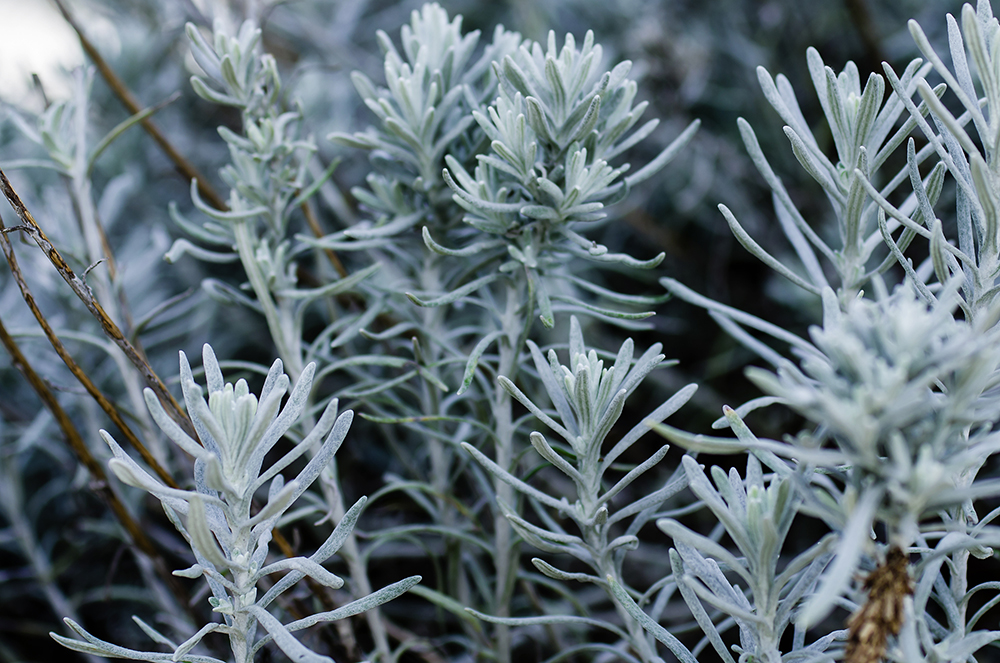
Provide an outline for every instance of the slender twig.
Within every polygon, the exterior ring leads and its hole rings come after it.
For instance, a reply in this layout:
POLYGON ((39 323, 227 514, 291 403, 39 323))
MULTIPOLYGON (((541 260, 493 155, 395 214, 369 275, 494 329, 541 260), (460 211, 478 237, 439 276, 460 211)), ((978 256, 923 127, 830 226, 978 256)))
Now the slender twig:
MULTIPOLYGON (((224 200, 208 182, 207 178, 200 173, 195 166, 178 151, 160 131, 150 118, 145 118, 139 122, 143 127, 171 160, 179 173, 189 180, 195 179, 200 194, 208 203, 217 209, 225 211, 229 209, 224 200)), ((54 0, 65 19, 77 34, 83 48, 94 63, 97 69, 112 91, 130 113, 136 114, 142 111, 142 107, 132 92, 104 59, 60 0, 54 0)), ((325 236, 308 201, 301 203, 301 209, 312 232, 319 238, 325 236)), ((335 252, 325 248, 324 253, 342 279, 349 274, 335 252)))
POLYGON ((42 250, 59 273, 100 324, 104 332, 124 353, 143 376, 148 386, 152 389, 174 420, 193 438, 197 437, 191 422, 162 381, 149 364, 130 342, 126 339, 121 330, 107 314, 94 296, 89 286, 78 277, 59 252, 50 241, 17 194, 4 173, 0 169, 0 188, 24 226, 21 230, 30 236, 42 250))
MULTIPOLYGON (((325 235, 311 206, 308 201, 303 201, 300 207, 311 230, 317 238, 321 238, 325 235)), ((341 278, 347 277, 348 273, 346 269, 335 252, 331 249, 325 248, 324 253, 331 264, 341 278)))
MULTIPOLYGON (((129 89, 104 59, 63 4, 62 0, 53 0, 65 19, 77 34, 83 48, 115 95, 132 115, 141 112, 143 107, 129 89)), ((179 173, 189 181, 193 179, 197 181, 199 192, 206 201, 217 209, 226 210, 227 206, 224 200, 208 183, 207 178, 202 175, 195 166, 176 150, 151 119, 147 118, 141 120, 142 126, 167 155, 174 164, 179 173)))
POLYGON ((153 456, 126 423, 113 403, 102 393, 74 359, 56 334, 39 308, 21 271, 7 233, 19 228, 6 229, 0 216, 0 245, 9 265, 13 276, 27 305, 38 322, 47 338, 57 353, 72 373, 101 408, 121 431, 125 438, 166 485, 175 488, 179 487, 170 475, 153 456))

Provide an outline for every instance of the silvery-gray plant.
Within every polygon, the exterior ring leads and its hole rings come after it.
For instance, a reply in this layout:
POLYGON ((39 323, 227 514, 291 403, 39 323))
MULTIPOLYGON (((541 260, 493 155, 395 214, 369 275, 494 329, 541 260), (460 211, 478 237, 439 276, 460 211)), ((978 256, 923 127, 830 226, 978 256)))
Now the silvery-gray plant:
MULTIPOLYGON (((762 67, 757 67, 758 78, 765 97, 786 124, 783 130, 800 165, 822 188, 833 209, 834 227, 816 228, 803 217, 780 178, 769 163, 749 122, 739 117, 739 130, 749 155, 771 189, 775 216, 794 253, 795 259, 777 257, 756 242, 725 205, 718 206, 737 239, 752 254, 800 289, 817 296, 829 286, 845 297, 854 296, 876 274, 883 273, 899 260, 909 266, 901 255, 920 230, 916 226, 933 223, 931 207, 941 194, 945 168, 940 162, 923 177, 917 168, 934 152, 929 145, 918 151, 908 142, 908 167, 887 177, 878 191, 870 183, 892 153, 904 142, 927 113, 926 102, 916 106, 911 99, 930 67, 917 59, 909 64, 900 78, 889 72, 893 91, 885 101, 885 78, 872 72, 862 92, 857 66, 850 61, 839 75, 825 65, 816 49, 810 49, 806 55, 812 80, 836 148, 835 162, 825 155, 803 115, 794 91, 784 75, 773 76, 762 67), (879 204, 909 179, 919 193, 908 196, 901 208, 915 217, 895 241, 890 234, 905 225, 894 218, 887 221, 878 214, 879 204), (908 110, 913 116, 899 120, 908 110)), ((709 303, 675 280, 665 279, 661 282, 675 294, 701 306, 709 303)), ((735 330, 738 324, 762 327, 743 318, 737 323, 721 307, 710 307, 717 319, 724 318, 727 328, 735 330)), ((945 86, 939 86, 930 96, 942 94, 945 86)))
POLYGON ((314 180, 308 178, 309 159, 316 149, 310 138, 301 137, 301 113, 283 108, 281 81, 274 58, 260 49, 261 29, 248 20, 234 37, 227 34, 220 23, 215 25, 214 42, 210 44, 193 24, 186 25, 192 54, 207 78, 196 75, 190 79, 195 92, 206 101, 240 109, 243 135, 221 126, 218 131, 230 150, 231 161, 219 174, 231 188, 227 210, 215 209, 202 200, 196 182, 191 181, 191 197, 196 207, 211 220, 199 225, 189 222, 172 207, 172 218, 187 232, 201 242, 224 249, 213 252, 179 239, 166 257, 173 262, 185 253, 210 262, 240 261, 256 299, 251 300, 230 285, 212 280, 204 285, 212 291, 258 310, 264 315, 275 347, 293 376, 298 375, 311 348, 303 348, 303 319, 309 306, 320 299, 345 292, 372 273, 372 269, 364 270, 314 289, 299 288, 296 255, 302 249, 293 245, 289 236, 289 219, 298 207, 312 195, 330 173, 314 180))
POLYGON ((174 574, 184 577, 205 579, 211 591, 209 602, 223 620, 208 623, 179 645, 136 617, 137 624, 152 640, 173 650, 167 653, 130 650, 94 637, 73 620, 65 620, 83 641, 52 634, 57 641, 73 650, 106 657, 153 661, 221 662, 220 658, 194 653, 205 636, 216 632, 228 637, 234 662, 249 663, 260 649, 272 641, 292 660, 316 663, 333 660, 307 649, 292 633, 311 626, 363 613, 405 592, 421 579, 415 575, 329 612, 316 613, 285 624, 268 609, 279 596, 307 576, 326 587, 340 588, 345 582, 322 566, 348 540, 367 498, 359 498, 312 556, 268 560, 273 527, 319 476, 346 438, 354 415, 350 410, 338 414, 338 400, 330 400, 315 426, 277 461, 265 466, 265 457, 301 417, 308 402, 315 365, 306 365, 289 395, 290 382, 279 359, 272 364, 259 397, 250 393, 246 380, 226 384, 211 345, 204 345, 203 358, 208 398, 196 382, 185 354, 180 354, 180 375, 185 404, 199 438, 194 440, 168 415, 151 390, 145 390, 146 403, 154 420, 170 440, 194 459, 194 489, 172 489, 152 476, 125 452, 108 432, 100 431, 115 457, 108 462, 115 475, 125 484, 144 490, 159 499, 168 517, 190 546, 195 564, 174 574), (310 461, 287 484, 281 473, 308 452, 313 452, 310 461), (279 571, 285 574, 258 597, 258 582, 279 571), (266 488, 267 502, 255 510, 255 496, 266 488), (267 633, 258 637, 258 625, 267 633))
MULTIPOLYGON (((689 456, 682 457, 682 464, 691 490, 707 507, 723 526, 737 548, 739 555, 727 549, 713 538, 694 531, 672 518, 657 519, 656 525, 673 540, 675 548, 669 551, 673 580, 697 622, 721 660, 734 663, 733 652, 742 660, 774 662, 782 660, 782 639, 799 609, 815 588, 816 579, 827 564, 833 536, 828 535, 790 560, 783 560, 783 549, 802 501, 792 477, 776 473, 766 478, 760 461, 751 452, 748 456, 745 476, 741 477, 735 468, 726 471, 716 466, 711 468, 714 487, 699 463, 689 456), (738 628, 740 644, 728 648, 722 635, 733 622, 738 628), (721 624, 710 614, 709 609, 728 616, 721 624), (726 570, 736 581, 726 578, 726 570)), ((832 642, 844 634, 838 629, 805 646, 805 628, 795 624, 791 652, 801 660, 824 653, 832 642)), ((625 603, 659 640, 669 642, 665 629, 642 615, 637 605, 625 603)))
MULTIPOLYGON (((283 110, 280 80, 273 58, 260 51, 260 31, 249 21, 231 38, 218 23, 211 44, 194 26, 187 26, 193 54, 205 77, 192 77, 193 88, 204 100, 240 109, 243 135, 220 128, 232 158, 221 174, 231 189, 228 210, 211 209, 192 182, 193 204, 212 220, 197 226, 173 209, 172 218, 198 242, 223 249, 216 253, 179 239, 168 256, 173 261, 185 253, 210 262, 241 261, 255 299, 213 280, 205 283, 209 290, 263 312, 278 353, 295 376, 307 358, 321 359, 320 378, 344 372, 363 381, 343 393, 369 402, 384 421, 402 421, 400 406, 414 402, 410 378, 419 380, 418 415, 458 423, 446 436, 462 436, 479 429, 483 408, 489 413, 498 464, 511 470, 516 451, 510 396, 505 388, 491 386, 483 374, 517 376, 522 350, 538 310, 544 326, 553 326, 557 300, 568 310, 595 313, 627 322, 651 315, 596 307, 588 301, 593 294, 630 307, 651 307, 659 299, 620 295, 575 276, 565 268, 566 259, 575 257, 650 269, 663 258, 640 261, 613 253, 580 235, 576 228, 602 220, 604 206, 623 199, 631 187, 661 169, 694 134, 695 124, 639 173, 622 179, 627 163, 613 169, 607 162, 647 137, 658 124, 654 119, 629 135, 647 104, 633 105, 638 86, 627 78, 629 62, 601 74, 601 50, 590 32, 579 49, 570 35, 559 53, 551 34, 547 53, 499 27, 479 59, 471 59, 479 35, 462 35, 460 16, 451 21, 441 7, 427 4, 402 31, 403 57, 383 32, 378 39, 385 54, 386 88, 378 88, 363 75, 354 74, 355 86, 382 123, 377 131, 333 138, 340 143, 372 150, 371 192, 354 191, 377 218, 322 239, 288 238, 292 212, 325 184, 323 177, 308 181, 308 161, 315 147, 300 135, 301 115, 283 110), (372 256, 371 266, 309 291, 297 288, 296 260, 305 246, 372 256), (488 169, 490 179, 510 177, 511 166, 484 151, 487 146, 509 162, 512 150, 533 156, 520 159, 500 227, 483 219, 477 198, 457 182, 470 183, 469 170, 488 169), (365 307, 332 320, 311 344, 303 345, 302 321, 309 303, 344 292, 379 270, 379 276, 362 286, 365 307), (335 353, 339 347, 364 347, 359 333, 391 350, 400 342, 410 345, 415 362, 386 353, 339 359, 335 353), (460 384, 459 395, 475 384, 473 401, 440 400, 447 383, 460 384), (399 321, 386 332, 373 334, 364 330, 383 314, 399 321), (525 99, 528 117, 511 115, 506 99, 525 99), (528 128, 511 135, 503 121, 528 128), (410 369, 387 381, 384 370, 410 369), (414 243, 409 227, 424 226, 414 243)), ((516 576, 517 546, 501 510, 495 516, 496 593, 487 606, 496 614, 507 612, 516 576)), ((448 524, 450 479, 460 464, 441 430, 431 429, 431 485, 439 498, 434 520, 448 524)), ((365 571, 347 540, 354 582, 365 588, 365 571)), ((379 653, 389 656, 383 629, 371 623, 379 653)), ((323 484, 332 487, 327 502, 339 498, 335 475, 323 484)), ((509 657, 509 643, 500 631, 500 658, 509 657)), ((511 505, 508 487, 497 480, 497 493, 511 505)))
MULTIPOLYGON (((970 596, 996 590, 993 583, 968 586, 969 557, 990 557, 996 541, 992 512, 980 521, 975 501, 999 494, 995 479, 976 476, 998 447, 992 424, 997 415, 997 313, 994 301, 996 223, 987 162, 962 128, 973 119, 986 146, 994 136, 980 108, 989 109, 995 74, 983 43, 999 31, 987 1, 977 11, 966 5, 962 20, 986 99, 978 99, 957 23, 949 16, 949 34, 957 78, 941 62, 916 24, 910 26, 920 48, 957 94, 968 112, 955 119, 939 100, 946 86, 931 88, 925 79, 931 69, 912 62, 901 78, 885 65, 893 93, 886 107, 909 116, 883 148, 892 121, 879 132, 865 129, 881 124, 857 83, 856 68, 850 64, 839 78, 819 68, 818 55, 810 52, 810 68, 841 162, 833 170, 802 137, 808 131, 789 84, 760 72, 765 95, 789 125, 784 130, 799 161, 833 201, 844 249, 830 253, 806 231, 779 179, 768 166, 746 123, 740 123, 749 151, 774 192, 776 215, 807 274, 806 278, 751 240, 727 209, 722 210, 741 243, 785 278, 822 299, 823 322, 811 329, 812 343, 750 315, 707 299, 668 279, 663 285, 693 302, 706 307, 724 327, 777 368, 777 373, 752 368, 747 374, 767 395, 727 414, 717 425, 733 428, 736 439, 709 438, 662 427, 663 434, 695 451, 723 453, 747 451, 760 457, 782 482, 793 481, 798 511, 822 519, 836 536, 825 544, 829 553, 787 567, 804 575, 783 600, 794 604, 808 594, 795 618, 795 658, 828 660, 829 637, 801 650, 805 629, 814 627, 838 604, 856 609, 845 636, 847 660, 963 660, 1000 637, 995 630, 974 630, 983 610, 968 618, 970 596), (756 408, 780 402, 801 413, 812 425, 780 442, 756 438, 741 418, 756 408), (947 170, 957 181, 958 248, 949 243, 933 210, 947 170), (877 189, 873 169, 919 125, 931 143, 919 151, 907 140, 906 167, 877 189), (746 331, 748 327, 789 345, 799 357, 798 365, 746 331), (918 234, 930 241, 930 256, 917 266, 904 252, 918 234), (806 237, 829 258, 840 279, 834 291, 806 237), (906 279, 890 292, 878 274, 894 264, 901 265, 906 279), (913 190, 898 207, 886 197, 907 179, 913 190), (858 564, 872 569, 863 585, 847 592, 858 564), (936 154, 940 161, 924 176, 919 169, 921 162, 936 154), (944 622, 927 613, 930 602, 944 609, 944 622), (872 248, 887 247, 885 259, 873 260, 872 248), (951 580, 940 575, 947 560, 951 580), (925 120, 929 112, 938 131, 925 120)), ((736 616, 744 652, 749 642, 758 648, 776 624, 761 622, 745 599, 721 575, 708 582, 704 571, 694 570, 700 599, 736 616)), ((657 523, 674 538, 681 562, 695 534, 671 520, 657 523)), ((721 523, 749 562, 753 557, 740 521, 720 516, 721 523)), ((706 540, 700 550, 720 563, 732 554, 706 540)), ((699 620, 712 642, 721 642, 713 621, 699 620)), ((784 654, 774 647, 756 653, 761 660, 778 660, 784 654)), ((768 575, 738 573, 753 589, 768 575)), ((692 487, 707 504, 710 486, 692 487)), ((745 563, 731 557, 723 566, 732 571, 745 563)), ((732 498, 712 510, 736 510, 732 498)), ((877 86, 881 79, 873 73, 868 86, 877 86)), ((685 460, 692 478, 698 467, 685 460)), ((693 569, 706 569, 700 556, 693 569)))
MULTIPOLYGON (((842 310, 832 289, 824 294, 824 326, 811 329, 812 342, 796 349, 801 365, 787 362, 776 373, 752 368, 747 375, 769 395, 817 425, 783 441, 757 439, 734 410, 727 410, 727 422, 737 434, 737 439, 696 437, 663 427, 667 436, 695 450, 725 454, 744 449, 760 455, 776 473, 772 483, 790 483, 797 511, 823 520, 836 535, 836 541, 827 538, 791 562, 782 577, 798 582, 781 603, 786 624, 793 604, 803 603, 794 620, 803 634, 838 604, 862 559, 878 559, 892 549, 913 550, 924 557, 912 570, 917 587, 910 606, 902 595, 895 598, 912 632, 899 645, 909 655, 923 646, 951 658, 959 652, 971 653, 1000 636, 996 631, 970 631, 964 615, 969 590, 964 577, 940 583, 940 557, 960 551, 988 558, 998 538, 987 517, 978 525, 972 501, 998 494, 997 480, 976 477, 986 461, 998 450, 1000 441, 989 425, 1000 411, 996 396, 1000 350, 994 321, 972 324, 954 318, 959 282, 952 279, 934 307, 928 307, 907 282, 890 295, 876 280, 876 300, 854 299, 842 310), (950 623, 940 625, 924 611, 930 599, 945 606, 950 623), (886 532, 884 541, 872 540, 872 531, 886 532)), ((753 541, 769 530, 762 525, 755 533, 725 514, 719 518, 749 563, 763 544, 753 541)), ((657 522, 677 543, 705 539, 672 521, 657 522)), ((725 506, 702 495, 709 488, 691 478, 692 489, 717 512, 725 506)), ((719 561, 731 560, 730 554, 710 541, 702 544, 719 561)), ((740 574, 754 588, 763 574, 740 574)), ((693 463, 686 461, 689 478, 701 473, 693 463)), ((747 499, 737 508, 729 498, 727 510, 749 509, 747 499)), ((772 565, 770 586, 780 591, 782 583, 774 583, 772 565)), ((782 542, 771 535, 767 548, 782 542)), ((761 589, 753 589, 753 597, 760 602, 761 589)), ((990 583, 971 592, 991 589, 990 583)))
MULTIPOLYGON (((392 311, 398 323, 376 339, 411 346, 422 380, 416 400, 410 387, 401 398, 374 383, 384 407, 380 421, 405 423, 444 421, 459 424, 449 429, 424 425, 431 443, 430 482, 440 499, 433 511, 450 522, 447 493, 453 470, 464 461, 455 456, 455 443, 481 428, 485 414, 491 434, 474 441, 475 448, 493 445, 495 466, 512 472, 518 452, 510 393, 489 379, 519 380, 523 349, 537 316, 545 327, 553 327, 558 311, 597 314, 628 325, 649 316, 658 299, 617 293, 578 276, 566 266, 577 258, 651 270, 664 256, 643 260, 612 253, 579 232, 606 217, 605 207, 623 199, 631 187, 657 172, 689 141, 697 127, 696 122, 647 166, 625 179, 626 163, 615 168, 607 163, 649 135, 658 124, 653 119, 631 133, 647 104, 633 106, 638 86, 627 78, 628 61, 606 72, 591 32, 579 47, 570 34, 559 51, 552 33, 546 50, 498 28, 480 60, 469 59, 476 35, 461 37, 459 17, 451 21, 438 5, 426 5, 401 32, 404 58, 384 33, 378 39, 385 56, 386 87, 380 88, 363 75, 354 74, 355 87, 382 124, 363 133, 331 136, 337 143, 372 150, 371 191, 355 190, 356 197, 376 216, 374 223, 356 226, 313 243, 338 250, 371 250, 384 265, 372 283, 375 306, 392 311), (595 296, 632 310, 618 310, 595 306, 595 296), (421 240, 415 248, 409 228, 421 225, 421 240), (442 397, 442 391, 458 386, 457 395, 442 397), (403 402, 416 405, 400 412, 403 402)), ((517 571, 518 547, 503 509, 494 509, 494 593, 484 608, 502 619, 507 617, 517 571)), ((517 510, 513 488, 494 476, 497 501, 517 510)), ((497 630, 500 660, 510 657, 506 630, 497 630)))
MULTIPOLYGON (((577 498, 571 504, 565 495, 558 497, 519 478, 470 445, 463 445, 489 473, 528 498, 544 525, 534 525, 509 504, 498 500, 499 506, 522 540, 545 553, 570 556, 591 567, 592 573, 567 572, 542 559, 533 557, 532 564, 544 575, 557 581, 593 583, 612 596, 612 584, 623 585, 622 569, 627 552, 639 546, 638 532, 668 499, 686 487, 685 475, 680 471, 666 480, 660 488, 612 508, 612 502, 637 480, 663 460, 670 446, 665 444, 611 485, 604 475, 616 465, 616 461, 650 431, 650 425, 660 423, 686 403, 697 388, 693 384, 683 388, 605 450, 607 439, 622 413, 627 398, 664 359, 657 343, 637 359, 633 359, 633 341, 627 338, 608 369, 595 350, 586 347, 578 320, 572 317, 569 344, 569 366, 561 364, 554 349, 545 356, 531 340, 527 341, 537 372, 556 414, 552 417, 505 376, 498 377, 501 386, 563 440, 550 443, 541 432, 530 432, 531 447, 545 460, 573 481, 577 498), (568 531, 550 512, 573 521, 577 531, 568 531), (622 533, 615 537, 617 523, 629 522, 622 533)), ((659 660, 642 624, 618 606, 619 617, 624 626, 583 616, 550 615, 522 618, 506 618, 476 613, 480 618, 510 625, 577 624, 606 628, 622 639, 618 647, 584 644, 575 651, 608 650, 634 661, 621 647, 629 647, 642 662, 659 660)), ((675 652, 688 652, 672 635, 667 643, 675 652)))
MULTIPOLYGON (((455 192, 455 201, 468 212, 462 219, 482 232, 504 238, 503 248, 511 259, 500 267, 504 271, 524 274, 544 326, 553 326, 553 300, 567 303, 567 308, 588 310, 621 319, 637 319, 645 316, 600 309, 577 298, 560 281, 580 285, 557 269, 568 256, 650 270, 661 263, 663 255, 641 261, 624 254, 610 254, 606 248, 576 231, 606 217, 605 207, 621 201, 630 188, 661 170, 693 136, 699 124, 695 121, 651 162, 627 177, 628 163, 614 169, 608 162, 650 134, 659 122, 653 119, 629 134, 646 109, 646 101, 632 107, 638 86, 627 78, 631 62, 621 62, 610 71, 600 72, 601 49, 589 31, 579 48, 570 34, 558 50, 554 32, 549 33, 546 51, 538 43, 526 43, 494 65, 499 82, 499 96, 486 113, 473 113, 477 122, 490 140, 490 153, 477 156, 477 165, 472 175, 456 159, 447 157, 446 180, 455 192)), ((629 300, 604 289, 597 292, 620 304, 629 300)))
MULTIPOLYGON (((773 366, 749 372, 765 395, 723 415, 736 438, 708 438, 658 424, 693 395, 688 385, 621 436, 614 425, 652 380, 639 383, 662 360, 657 345, 633 363, 631 340, 615 356, 584 345, 580 315, 636 329, 663 299, 619 293, 583 265, 655 269, 664 256, 631 258, 589 238, 615 204, 666 164, 693 136, 695 125, 635 173, 622 157, 654 133, 627 62, 608 68, 593 35, 535 44, 499 27, 488 45, 435 4, 414 12, 397 45, 381 31, 385 86, 357 73, 352 81, 378 125, 363 133, 333 135, 334 142, 370 152, 368 186, 352 191, 368 219, 319 238, 296 234, 303 204, 338 197, 300 109, 285 98, 276 60, 263 52, 260 29, 250 20, 232 37, 218 23, 211 41, 192 25, 187 32, 200 72, 191 82, 200 99, 239 110, 240 129, 219 129, 231 159, 220 175, 231 190, 228 209, 212 208, 192 185, 193 204, 211 220, 202 224, 171 214, 191 240, 177 240, 168 258, 240 263, 249 287, 206 279, 206 292, 262 313, 278 356, 258 401, 243 382, 227 386, 212 352, 205 352, 208 404, 183 360, 181 386, 203 448, 148 398, 151 419, 195 462, 194 489, 170 489, 151 477, 107 435, 118 477, 155 495, 193 551, 195 565, 181 574, 205 578, 221 620, 196 628, 175 617, 172 631, 193 635, 181 644, 140 622, 168 654, 112 646, 71 623, 83 640, 59 639, 80 652, 146 660, 215 660, 201 637, 227 634, 235 660, 248 661, 270 639, 293 660, 330 660, 305 649, 293 631, 366 610, 377 660, 393 661, 420 638, 400 628, 390 631, 402 648, 390 651, 388 625, 370 608, 409 589, 457 619, 432 639, 472 656, 513 661, 535 637, 548 637, 557 661, 574 655, 658 662, 657 640, 678 660, 695 663, 710 646, 722 661, 965 661, 999 635, 981 627, 999 598, 993 581, 969 585, 970 557, 989 557, 999 537, 976 500, 1000 494, 995 480, 978 476, 997 444, 996 233, 996 73, 991 55, 998 28, 987 1, 948 22, 953 68, 944 65, 918 27, 910 27, 928 61, 863 79, 853 62, 837 74, 811 49, 806 58, 834 146, 808 124, 788 80, 757 70, 765 97, 783 120, 792 153, 832 205, 831 224, 805 217, 768 161, 747 121, 738 125, 751 158, 773 192, 775 216, 793 251, 761 246, 725 206, 721 211, 740 243, 824 312, 808 339, 664 279, 670 292, 707 308, 721 325, 773 366), (349 426, 334 396, 354 401, 396 453, 394 471, 368 505, 403 493, 428 522, 374 521, 360 546, 351 533, 362 507, 337 508, 343 490, 330 463, 349 426), (343 581, 319 565, 340 546, 356 601, 343 608, 283 624, 279 594, 304 577, 334 587, 343 581), (340 524, 310 558, 267 558, 271 527, 285 522, 299 497, 340 524), (692 452, 748 453, 745 472, 704 467, 687 455, 672 476, 661 469, 667 449, 639 453, 649 423, 692 452), (366 597, 368 567, 409 556, 436 562, 444 559, 434 588, 403 581, 366 597), (742 419, 779 402, 808 422, 781 440, 758 439, 742 419), (933 210, 952 184, 957 185, 957 243, 933 210), (830 531, 802 547, 788 533, 808 516, 830 531), (546 357, 547 329, 569 325, 568 364, 560 365, 558 343, 546 357), (286 434, 296 445, 266 471, 263 456, 286 434), (641 563, 660 578, 639 590, 629 572, 641 563), (553 556, 521 567, 521 543, 553 556), (954 91, 965 114, 953 117, 940 100, 954 91), (831 614, 836 607, 855 611, 844 630, 831 614), (562 441, 525 429, 537 418, 562 441), (280 472, 305 463, 296 480, 284 485, 280 472), (499 627, 488 635, 464 608, 499 627), (693 641, 677 628, 686 621, 704 637, 693 641), (905 144, 905 168, 886 172, 905 144), (917 128, 930 142, 920 150, 910 136, 917 128), (883 283, 901 269, 906 278, 897 288, 883 283), (918 236, 927 242, 930 258, 917 258, 918 236), (946 83, 933 88, 925 80, 934 69, 946 83), (534 473, 531 458, 560 470, 534 473), (653 521, 666 538, 639 532, 653 521), (274 570, 288 573, 271 587, 265 577, 274 570), (317 277, 317 287, 304 288, 302 274, 317 277)), ((89 204, 85 149, 73 147, 85 114, 56 106, 44 115, 40 142, 72 184, 75 202, 89 204)), ((20 502, 14 489, 0 492, 5 508, 20 502)))
MULTIPOLYGON (((242 124, 242 135, 220 126, 219 133, 229 148, 231 161, 219 174, 230 187, 229 210, 214 209, 202 200, 196 182, 191 182, 191 198, 196 208, 210 219, 198 227, 171 208, 173 220, 197 239, 228 250, 209 252, 185 240, 176 241, 167 259, 174 260, 185 252, 212 263, 239 260, 254 296, 252 300, 230 285, 210 279, 202 285, 231 301, 235 300, 263 313, 278 355, 287 365, 291 376, 299 375, 306 360, 330 361, 326 352, 330 333, 338 327, 332 325, 312 343, 305 343, 304 321, 307 313, 321 302, 331 302, 335 296, 350 291, 380 268, 377 262, 312 288, 299 287, 299 267, 306 245, 290 236, 292 215, 311 198, 332 173, 332 166, 316 178, 309 175, 310 160, 316 148, 310 137, 302 137, 302 118, 299 110, 286 110, 276 61, 260 47, 261 29, 252 21, 245 21, 235 36, 228 35, 220 21, 215 24, 213 43, 209 43, 194 24, 185 26, 193 56, 207 78, 191 76, 194 92, 207 101, 240 109, 242 124)), ((319 480, 326 512, 341 520, 347 513, 335 461, 323 467, 319 480)), ((373 590, 353 534, 349 532, 343 548, 357 592, 365 595, 373 590)), ((378 611, 366 615, 380 655, 389 656, 388 640, 378 611)))
MULTIPOLYGON (((939 282, 947 281, 952 274, 964 273, 960 305, 965 316, 971 319, 990 310, 998 291, 995 281, 1000 267, 997 224, 996 191, 997 166, 995 154, 999 124, 991 111, 1000 106, 997 94, 998 77, 991 45, 997 30, 997 22, 989 2, 981 0, 975 10, 970 4, 963 7, 961 29, 954 16, 947 16, 949 45, 952 56, 952 69, 945 65, 917 23, 911 21, 910 30, 917 44, 959 103, 963 113, 956 118, 924 81, 918 82, 917 91, 929 108, 933 125, 913 111, 914 102, 908 100, 908 109, 929 142, 925 149, 932 149, 954 179, 956 186, 956 241, 945 238, 942 221, 934 218, 931 208, 933 202, 915 181, 915 164, 907 163, 920 209, 911 219, 909 210, 896 208, 881 196, 873 196, 890 219, 906 226, 908 233, 922 235, 929 243, 934 273, 939 282), (975 143, 966 128, 971 123, 980 142, 975 143), (975 80, 982 89, 982 98, 977 91, 975 80), (969 57, 975 66, 975 76, 969 64, 969 57)), ((899 86, 897 77, 886 64, 886 72, 894 88, 899 86)), ((932 299, 926 290, 921 290, 925 299, 932 299)), ((861 177, 861 182, 871 189, 871 184, 861 177)))

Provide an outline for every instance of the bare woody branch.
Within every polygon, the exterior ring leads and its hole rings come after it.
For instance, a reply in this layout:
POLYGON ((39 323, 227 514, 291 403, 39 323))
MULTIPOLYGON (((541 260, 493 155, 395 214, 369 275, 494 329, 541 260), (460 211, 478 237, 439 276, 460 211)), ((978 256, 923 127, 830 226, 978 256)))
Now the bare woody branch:
MULTIPOLYGON (((131 114, 141 113, 143 107, 129 89, 104 59, 94 45, 86 36, 79 25, 63 4, 62 0, 55 0, 56 5, 65 19, 76 32, 83 48, 113 92, 131 114)), ((174 164, 179 173, 188 181, 196 179, 200 195, 214 207, 221 210, 227 209, 225 201, 208 183, 207 178, 171 144, 151 119, 147 117, 141 120, 141 125, 167 155, 174 164)))
POLYGON ((79 382, 120 430, 125 438, 163 482, 172 488, 179 487, 167 471, 157 461, 126 423, 116 407, 98 388, 77 363, 52 328, 38 306, 23 275, 9 239, 1 216, 0 218, 0 246, 6 258, 23 298, 56 352, 79 382))
POLYGON ((52 244, 11 185, 5 174, 0 169, 0 189, 9 202, 23 225, 21 230, 31 237, 55 267, 57 271, 100 324, 106 336, 120 348, 132 364, 139 370, 148 386, 152 389, 173 419, 193 438, 198 439, 193 426, 188 418, 162 381, 135 346, 127 340, 121 330, 107 314, 94 296, 90 288, 72 269, 56 248, 52 244))
MULTIPOLYGON (((139 121, 141 125, 175 165, 176 170, 189 181, 195 178, 200 195, 211 205, 217 209, 225 211, 229 209, 223 198, 208 182, 207 178, 173 146, 152 120, 148 116, 139 121)), ((104 59, 60 0, 54 1, 65 19, 77 34, 82 46, 111 90, 131 114, 135 115, 144 111, 142 106, 128 87, 104 59)), ((320 239, 324 235, 309 201, 303 201, 300 206, 311 231, 320 239)), ((341 277, 346 277, 348 273, 336 254, 330 249, 325 249, 324 253, 331 264, 341 277)))

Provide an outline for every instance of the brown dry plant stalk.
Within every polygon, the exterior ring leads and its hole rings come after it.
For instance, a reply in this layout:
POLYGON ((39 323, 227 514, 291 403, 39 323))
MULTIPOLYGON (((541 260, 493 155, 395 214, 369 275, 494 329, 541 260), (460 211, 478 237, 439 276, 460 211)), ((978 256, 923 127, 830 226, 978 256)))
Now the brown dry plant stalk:
POLYGON ((885 561, 867 576, 863 586, 868 592, 868 599, 848 620, 849 633, 844 663, 878 663, 884 658, 888 637, 898 635, 904 621, 904 598, 913 594, 913 584, 909 574, 909 557, 897 546, 892 546, 887 553, 885 561))

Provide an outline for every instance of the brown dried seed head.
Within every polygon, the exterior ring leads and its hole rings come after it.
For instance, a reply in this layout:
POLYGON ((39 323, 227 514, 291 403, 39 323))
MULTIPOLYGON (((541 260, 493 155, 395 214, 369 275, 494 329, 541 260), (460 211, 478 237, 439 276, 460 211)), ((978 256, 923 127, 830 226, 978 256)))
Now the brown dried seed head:
POLYGON ((883 563, 866 577, 863 587, 869 592, 868 599, 848 620, 849 633, 844 663, 879 663, 884 656, 889 636, 898 635, 903 623, 904 608, 903 603, 905 597, 914 593, 908 569, 909 563, 907 555, 897 546, 893 546, 889 550, 883 563))

